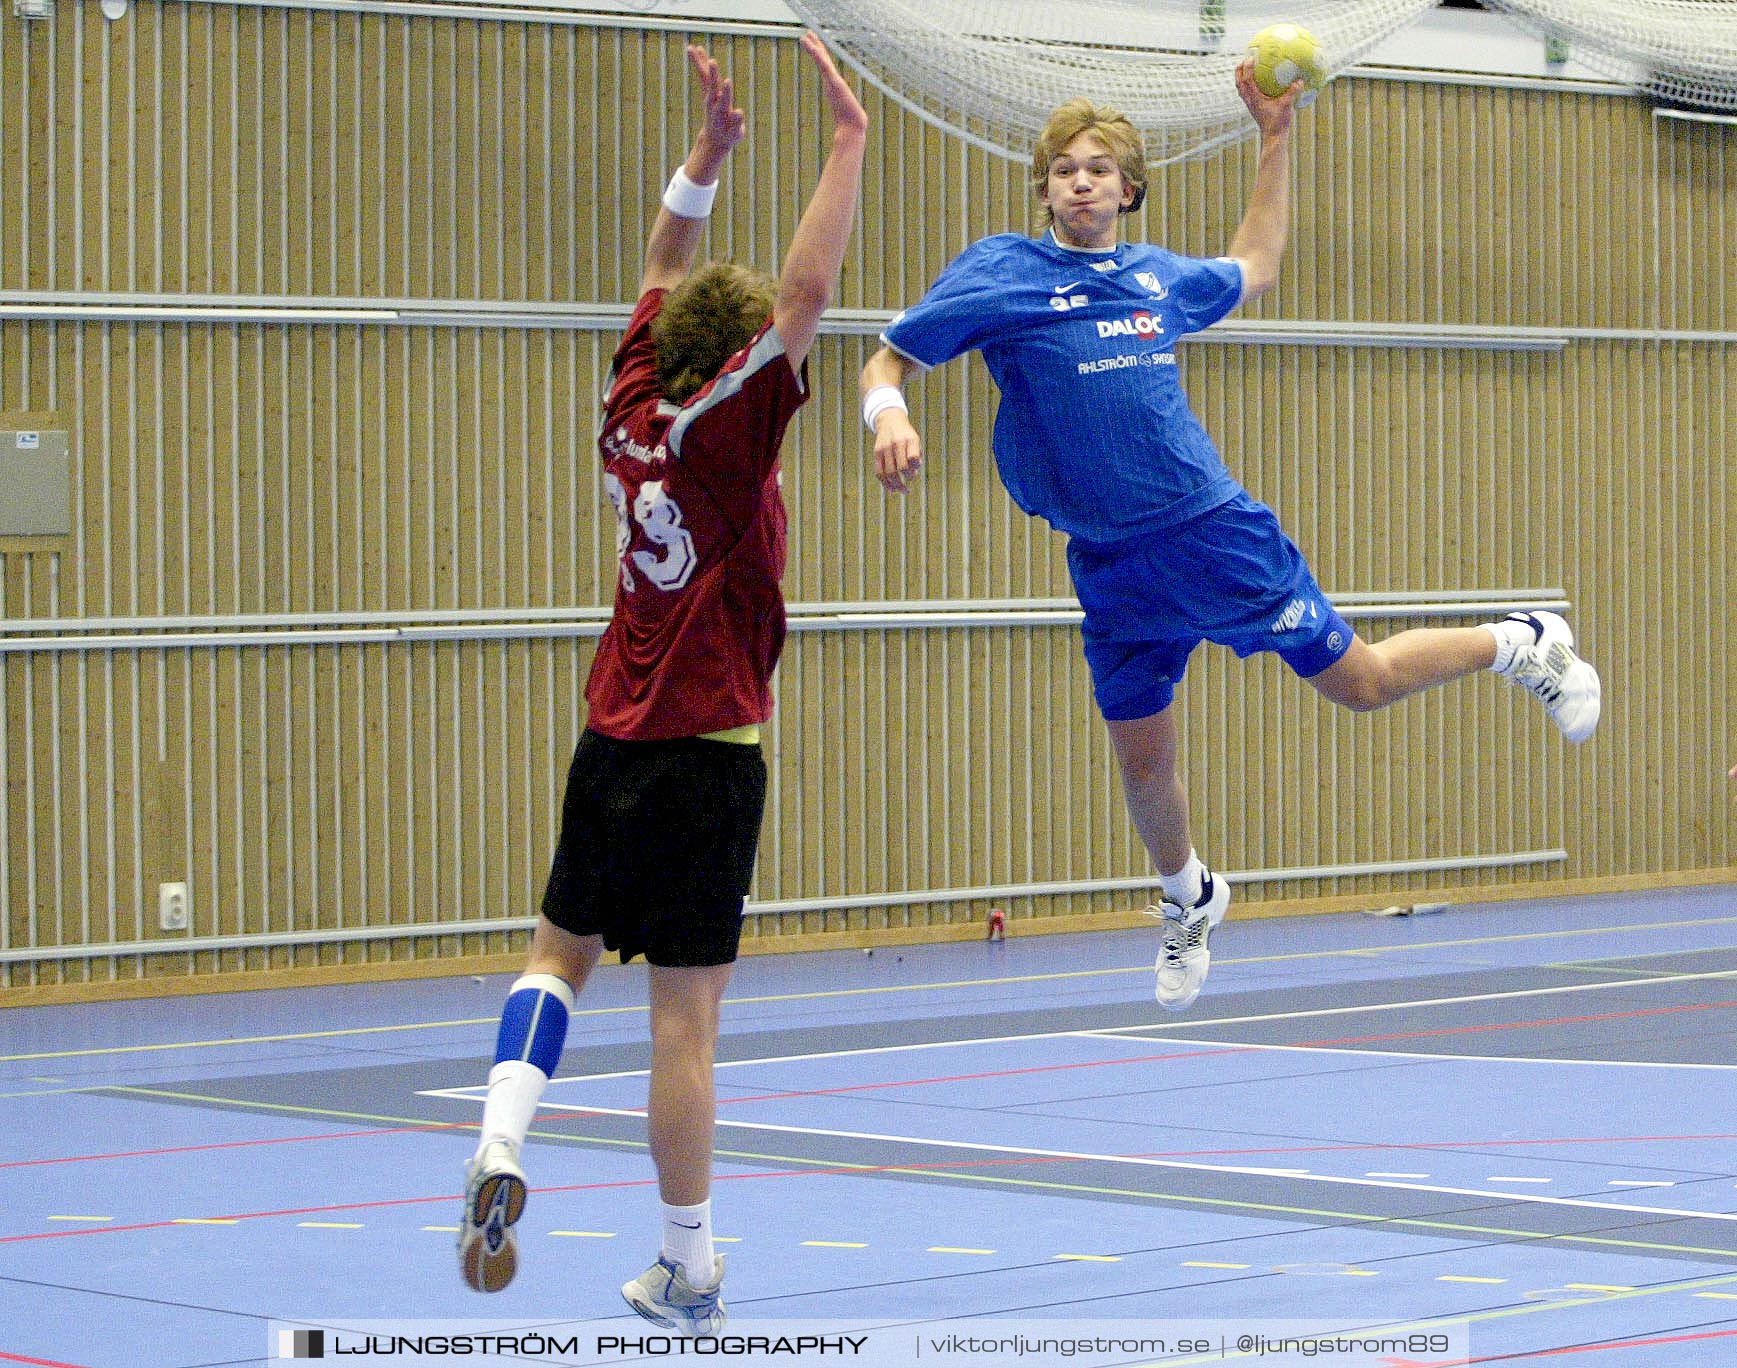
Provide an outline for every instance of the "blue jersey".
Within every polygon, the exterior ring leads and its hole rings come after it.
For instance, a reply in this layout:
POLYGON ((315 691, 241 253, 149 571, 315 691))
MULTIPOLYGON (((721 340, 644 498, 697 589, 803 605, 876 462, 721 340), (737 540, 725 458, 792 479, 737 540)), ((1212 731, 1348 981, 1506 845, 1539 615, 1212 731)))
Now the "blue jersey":
POLYGON ((970 246, 949 264, 921 301, 892 319, 881 340, 922 367, 934 367, 970 350, 980 350, 1001 394, 992 443, 1002 480, 1018 506, 1072 536, 1095 542, 1116 541, 1197 515, 1232 498, 1240 488, 1189 406, 1176 373, 1175 342, 1223 318, 1240 302, 1241 267, 1235 260, 1188 258, 1148 244, 1124 244, 1104 252, 1064 248, 1048 233, 1037 239, 1011 234, 988 237, 970 246))

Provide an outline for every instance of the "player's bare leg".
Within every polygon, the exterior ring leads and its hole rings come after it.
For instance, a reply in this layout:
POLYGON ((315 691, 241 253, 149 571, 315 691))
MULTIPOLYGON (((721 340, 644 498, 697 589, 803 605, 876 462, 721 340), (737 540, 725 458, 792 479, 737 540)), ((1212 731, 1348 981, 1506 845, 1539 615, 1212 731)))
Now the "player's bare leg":
POLYGON ((1160 903, 1146 910, 1161 921, 1161 946, 1156 965, 1155 996, 1168 1010, 1182 1010, 1193 1003, 1205 980, 1210 965, 1209 934, 1225 915, 1229 900, 1229 885, 1212 875, 1195 853, 1190 839, 1188 799, 1177 768, 1179 744, 1174 702, 1155 715, 1131 721, 1105 721, 1122 773, 1125 795, 1132 820, 1158 870, 1164 892, 1160 903))

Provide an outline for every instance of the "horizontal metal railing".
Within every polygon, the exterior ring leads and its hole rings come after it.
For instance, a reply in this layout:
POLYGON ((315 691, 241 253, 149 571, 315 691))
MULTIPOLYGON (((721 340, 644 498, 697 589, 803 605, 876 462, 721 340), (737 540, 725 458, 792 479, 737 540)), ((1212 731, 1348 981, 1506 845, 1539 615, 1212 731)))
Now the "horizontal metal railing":
MULTIPOLYGON (((563 609, 490 609, 319 613, 0 619, 0 654, 287 646, 338 646, 441 641, 599 637, 605 630, 611 610, 605 606, 563 609)), ((792 603, 786 610, 791 632, 830 632, 1078 625, 1084 614, 1073 598, 792 603)), ((1345 594, 1332 596, 1333 605, 1350 621, 1402 618, 1488 616, 1512 611, 1567 610, 1569 603, 1560 587, 1345 594)))
MULTIPOLYGON (((0 950, 0 965, 218 951, 427 938, 531 930, 538 918, 528 916, 494 919, 159 939, 101 944, 0 950)), ((1026 897, 1150 890, 1158 886, 1155 877, 1105 879, 996 885, 954 889, 904 890, 749 903, 745 910, 751 916, 858 910, 866 908, 1012 900, 1026 897)), ((1363 876, 1450 872, 1566 862, 1567 850, 1550 849, 1500 854, 1238 871, 1214 871, 1233 884, 1363 876)))

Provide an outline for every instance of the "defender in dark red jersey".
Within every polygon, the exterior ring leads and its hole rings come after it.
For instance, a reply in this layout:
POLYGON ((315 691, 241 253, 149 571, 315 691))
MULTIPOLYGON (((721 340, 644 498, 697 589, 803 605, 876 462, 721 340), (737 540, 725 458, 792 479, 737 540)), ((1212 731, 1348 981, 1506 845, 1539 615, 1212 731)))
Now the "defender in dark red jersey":
POLYGON ((605 948, 649 962, 652 1047, 648 1130, 664 1211, 659 1259, 621 1291, 638 1314, 682 1335, 714 1335, 726 1320, 709 1208, 715 1106, 712 1077, 720 1002, 735 959, 767 790, 757 728, 771 716, 770 679, 783 645, 785 526, 777 457, 788 422, 807 397, 805 360, 836 281, 854 218, 868 118, 816 35, 802 38, 833 120, 831 150, 776 281, 736 265, 692 266, 723 163, 746 129, 729 80, 699 46, 687 51, 706 103, 703 126, 684 165, 672 177, 647 245, 638 303, 608 376, 599 441, 619 560, 614 610, 588 679, 589 719, 570 768, 560 837, 527 965, 504 1006, 477 1152, 467 1165, 458 1257, 465 1282, 482 1292, 505 1288, 517 1269, 516 1223, 527 1196, 519 1150, 562 1047, 573 1001, 605 948))
MULTIPOLYGON (((806 398, 805 380, 793 366, 788 342, 768 314, 748 345, 730 355, 721 372, 679 406, 668 398, 658 374, 656 332, 670 305, 663 289, 642 296, 607 383, 601 444, 605 488, 616 512, 620 569, 613 616, 600 645, 587 686, 590 730, 620 740, 661 740, 702 735, 761 723, 771 714, 770 678, 784 639, 784 608, 780 585, 785 559, 785 512, 779 489, 778 453, 785 427, 806 398)), ((756 305, 760 293, 749 280, 741 292, 756 305)), ((770 281, 765 281, 765 307, 772 307, 770 281)))

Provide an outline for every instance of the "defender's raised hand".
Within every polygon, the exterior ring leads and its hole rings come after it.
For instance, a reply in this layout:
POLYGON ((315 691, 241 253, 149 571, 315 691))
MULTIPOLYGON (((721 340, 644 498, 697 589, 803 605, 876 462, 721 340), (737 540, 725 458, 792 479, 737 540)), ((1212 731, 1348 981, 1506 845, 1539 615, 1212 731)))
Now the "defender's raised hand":
POLYGON ((830 107, 836 128, 865 132, 867 127, 867 115, 851 88, 842 78, 822 40, 812 32, 807 32, 800 41, 800 45, 814 61, 820 75, 824 95, 830 107))
POLYGON ((735 147, 745 135, 746 119, 745 112, 734 104, 732 80, 724 75, 717 62, 698 44, 689 44, 686 52, 704 96, 705 117, 699 140, 721 157, 735 147))

